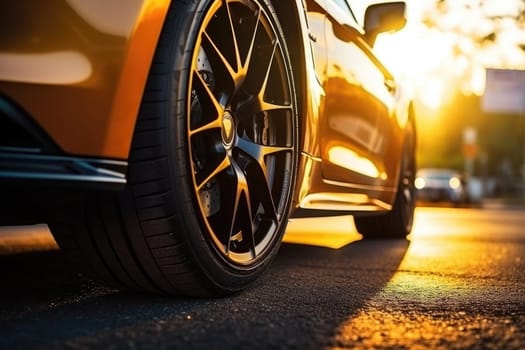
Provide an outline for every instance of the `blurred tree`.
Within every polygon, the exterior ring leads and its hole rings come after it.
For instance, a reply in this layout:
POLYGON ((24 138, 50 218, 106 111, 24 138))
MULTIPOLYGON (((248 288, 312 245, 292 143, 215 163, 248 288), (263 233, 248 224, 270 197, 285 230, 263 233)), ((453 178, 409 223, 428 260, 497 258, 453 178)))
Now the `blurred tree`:
POLYGON ((455 65, 451 67, 460 83, 460 88, 463 92, 481 94, 484 86, 484 73, 485 67, 490 67, 524 69, 525 65, 525 0, 435 0, 434 5, 427 8, 422 15, 421 22, 431 30, 437 31, 447 38, 451 47, 451 52, 454 57, 455 65))
POLYGON ((464 170, 465 156, 463 152, 463 133, 466 128, 476 129, 478 152, 475 159, 474 174, 479 176, 483 171, 486 175, 497 176, 500 172, 503 165, 510 167, 511 175, 518 177, 522 160, 523 144, 525 136, 525 117, 502 114, 486 114, 481 111, 481 99, 478 95, 457 93, 451 102, 441 108, 435 118, 419 122, 418 126, 420 137, 418 143, 418 159, 420 167, 443 167, 464 170))
POLYGON ((462 133, 465 127, 473 127, 478 131, 479 155, 476 161, 475 173, 486 172, 490 175, 497 175, 503 167, 510 167, 514 176, 519 176, 519 171, 523 158, 523 145, 525 137, 525 116, 487 114, 481 109, 480 96, 484 89, 486 67, 510 69, 525 69, 525 0, 434 0, 433 4, 425 9, 421 17, 421 22, 429 32, 438 33, 446 38, 450 51, 451 58, 445 62, 448 66, 447 79, 457 83, 448 85, 452 91, 449 95, 454 96, 434 112, 436 116, 430 119, 423 119, 419 126, 422 135, 432 135, 420 139, 419 160, 421 166, 443 166, 461 169, 463 165, 462 144, 462 133))

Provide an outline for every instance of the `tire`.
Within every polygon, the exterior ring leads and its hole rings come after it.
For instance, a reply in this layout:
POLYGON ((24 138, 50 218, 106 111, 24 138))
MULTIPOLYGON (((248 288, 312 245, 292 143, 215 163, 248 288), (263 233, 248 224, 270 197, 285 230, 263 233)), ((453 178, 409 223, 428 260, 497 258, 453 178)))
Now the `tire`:
POLYGON ((71 202, 50 226, 60 245, 101 279, 120 288, 166 294, 196 296, 220 296, 240 291, 255 281, 267 268, 277 252, 289 217, 298 162, 298 117, 292 69, 283 34, 272 7, 267 0, 203 1, 173 1, 161 35, 147 83, 133 138, 129 162, 128 183, 125 190, 117 195, 86 195, 71 202))
POLYGON ((365 239, 380 239, 384 238, 388 239, 401 238, 405 238, 412 230, 416 199, 416 191, 414 183, 416 170, 415 151, 415 137, 413 125, 409 124, 406 130, 405 141, 403 147, 403 153, 401 163, 400 176, 395 199, 392 210, 384 214, 371 216, 358 217, 354 217, 354 222, 358 232, 362 234, 365 239))

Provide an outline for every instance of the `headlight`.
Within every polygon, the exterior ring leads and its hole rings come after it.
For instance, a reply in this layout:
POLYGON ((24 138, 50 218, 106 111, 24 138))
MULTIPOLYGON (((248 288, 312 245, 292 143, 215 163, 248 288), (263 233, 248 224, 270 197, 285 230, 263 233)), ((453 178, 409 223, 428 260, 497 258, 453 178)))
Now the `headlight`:
POLYGON ((455 190, 461 187, 461 182, 457 177, 453 177, 449 180, 449 184, 450 188, 454 189, 455 190))
POLYGON ((420 177, 419 177, 415 179, 414 184, 416 188, 417 189, 421 189, 425 187, 426 185, 426 183, 424 179, 420 177))

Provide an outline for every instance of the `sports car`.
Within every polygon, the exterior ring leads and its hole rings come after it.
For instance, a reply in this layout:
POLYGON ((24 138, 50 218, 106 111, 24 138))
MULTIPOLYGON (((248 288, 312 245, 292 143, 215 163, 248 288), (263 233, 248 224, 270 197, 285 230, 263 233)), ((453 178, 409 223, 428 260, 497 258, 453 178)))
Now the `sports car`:
POLYGON ((377 35, 398 30, 405 25, 405 2, 373 3, 358 14, 353 0, 58 0, 42 1, 22 0, 0 3, 0 224, 7 225, 46 222, 60 247, 88 273, 118 288, 172 295, 217 296, 239 292, 261 276, 277 253, 290 216, 352 214, 357 228, 365 238, 404 238, 411 230, 415 202, 414 187, 416 131, 414 109, 409 95, 373 52, 377 35))

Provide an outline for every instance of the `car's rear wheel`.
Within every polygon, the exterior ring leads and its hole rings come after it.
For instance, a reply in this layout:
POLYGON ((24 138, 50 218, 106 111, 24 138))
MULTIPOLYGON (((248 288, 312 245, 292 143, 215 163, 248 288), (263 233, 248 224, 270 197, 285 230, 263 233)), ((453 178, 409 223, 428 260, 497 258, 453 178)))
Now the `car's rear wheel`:
POLYGON ((387 213, 378 215, 358 217, 354 217, 354 222, 357 229, 365 238, 370 238, 374 239, 381 238, 404 238, 410 233, 412 228, 416 201, 416 192, 414 183, 416 170, 415 151, 415 135, 413 127, 410 123, 407 127, 401 162, 400 176, 396 195, 392 210, 387 213))
POLYGON ((59 243, 103 279, 120 287, 172 294, 197 295, 223 295, 241 290, 261 275, 277 252, 289 215, 297 166, 298 119, 292 70, 283 34, 271 5, 265 0, 174 1, 167 17, 149 76, 132 144, 127 189, 117 195, 88 195, 70 205, 50 226, 59 243))

